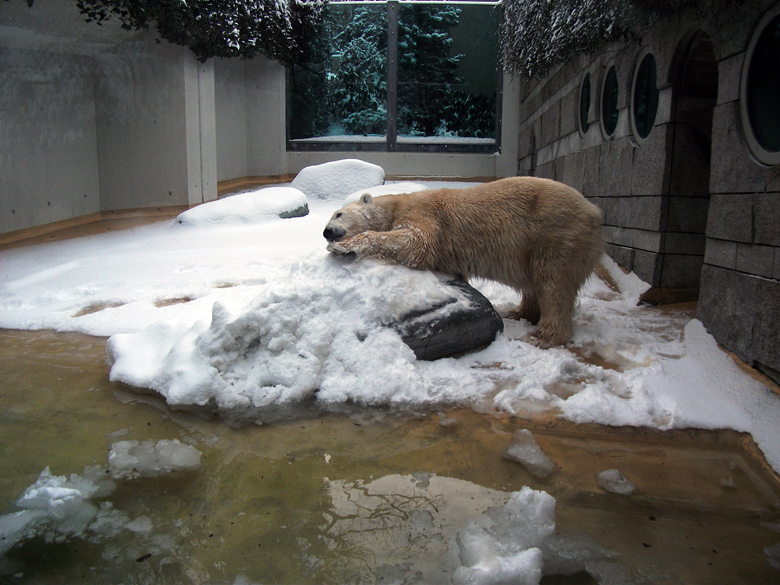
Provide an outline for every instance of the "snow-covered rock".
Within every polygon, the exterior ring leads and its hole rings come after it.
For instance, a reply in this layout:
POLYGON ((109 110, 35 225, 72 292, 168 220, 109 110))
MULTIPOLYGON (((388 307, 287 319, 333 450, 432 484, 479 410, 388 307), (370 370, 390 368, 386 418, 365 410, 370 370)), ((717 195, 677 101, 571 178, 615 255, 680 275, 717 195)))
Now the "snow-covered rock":
POLYGON ((292 182, 292 187, 296 188, 312 199, 329 200, 342 200, 349 195, 357 191, 383 185, 385 176, 384 170, 376 165, 355 159, 345 159, 307 167, 301 170, 292 182))
POLYGON ((429 189, 424 185, 419 183, 409 182, 399 182, 397 183, 389 183, 369 188, 359 189, 346 197, 344 201, 345 205, 351 202, 356 201, 365 193, 369 193, 373 196, 379 196, 393 194, 410 193, 429 189))
POLYGON ((271 219, 299 217, 308 214, 308 205, 306 197, 302 191, 292 187, 270 187, 249 192, 241 193, 199 205, 180 214, 176 219, 177 224, 192 226, 201 226, 217 224, 242 223, 254 223, 271 219))

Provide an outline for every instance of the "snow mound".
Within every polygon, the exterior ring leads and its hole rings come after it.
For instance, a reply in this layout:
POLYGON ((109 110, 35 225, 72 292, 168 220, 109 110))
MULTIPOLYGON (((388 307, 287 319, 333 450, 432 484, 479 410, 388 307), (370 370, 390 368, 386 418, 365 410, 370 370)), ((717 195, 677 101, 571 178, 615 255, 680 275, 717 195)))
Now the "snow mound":
POLYGON ((292 406, 310 398, 323 405, 353 401, 363 404, 424 404, 439 401, 442 389, 436 379, 426 380, 415 367, 416 356, 395 331, 385 326, 411 313, 439 305, 442 316, 465 309, 468 298, 446 284, 445 276, 367 261, 355 262, 319 253, 293 266, 286 278, 267 284, 247 306, 232 311, 216 301, 211 320, 202 320, 193 324, 175 320, 158 323, 136 333, 112 335, 107 344, 112 380, 157 391, 172 405, 215 405, 219 411, 232 412, 271 411, 292 406))
POLYGON ((307 167, 301 170, 292 182, 292 187, 299 189, 309 198, 323 200, 341 200, 355 191, 383 185, 385 174, 383 169, 376 165, 355 159, 345 159, 307 167))
POLYGON ((363 194, 367 193, 373 196, 378 196, 394 194, 411 193, 429 189, 424 185, 419 183, 407 182, 401 182, 397 183, 389 183, 365 189, 360 189, 347 196, 344 201, 344 205, 358 200, 363 194))
POLYGON ((292 187, 272 187, 234 195, 221 199, 205 203, 181 213, 176 219, 176 224, 191 226, 201 226, 232 223, 253 223, 278 218, 287 218, 305 216, 308 212, 308 206, 306 197, 302 191, 292 187))

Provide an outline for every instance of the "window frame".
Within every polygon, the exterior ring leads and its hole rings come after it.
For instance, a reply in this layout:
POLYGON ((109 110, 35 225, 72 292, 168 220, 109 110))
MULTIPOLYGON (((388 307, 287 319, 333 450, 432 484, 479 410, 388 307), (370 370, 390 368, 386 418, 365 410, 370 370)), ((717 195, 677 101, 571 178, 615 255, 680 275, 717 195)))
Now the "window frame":
MULTIPOLYGON (((501 138, 503 99, 503 69, 500 46, 497 48, 496 63, 497 72, 496 95, 496 126, 494 139, 482 138, 417 137, 399 137, 397 132, 398 20, 400 5, 421 4, 442 4, 441 0, 374 0, 369 2, 358 0, 331 0, 328 4, 385 4, 388 12, 387 111, 387 128, 385 136, 364 137, 357 135, 352 140, 330 139, 326 137, 290 139, 290 114, 289 99, 285 99, 286 146, 287 152, 383 152, 501 154, 501 138)), ((489 6, 498 11, 498 23, 503 18, 503 8, 501 0, 456 0, 446 4, 489 6)), ((285 74, 285 93, 289 91, 290 84, 289 79, 290 71, 287 67, 285 74)))
POLYGON ((577 109, 578 128, 581 136, 584 138, 593 126, 591 119, 591 111, 594 103, 593 96, 593 75, 590 70, 586 70, 581 76, 578 90, 577 109), (583 102, 585 85, 586 79, 589 85, 588 96, 588 109, 585 117, 586 129, 583 124, 583 102))
POLYGON ((614 139, 620 120, 620 81, 618 76, 617 67, 614 61, 610 61, 604 69, 603 77, 600 85, 599 104, 599 123, 603 138, 608 141, 614 139), (611 133, 607 131, 605 117, 605 92, 609 76, 612 71, 614 72, 617 89, 617 98, 615 106, 617 110, 617 117, 614 128, 611 133))
POLYGON ((758 43, 770 24, 780 17, 780 5, 768 10, 753 31, 743 62, 740 84, 740 113, 743 135, 753 159, 763 166, 772 167, 780 164, 780 151, 770 151, 763 146, 755 134, 751 120, 748 105, 748 88, 749 76, 755 50, 758 43))
POLYGON ((630 120, 633 138, 638 145, 645 143, 649 138, 653 131, 658 117, 658 112, 660 105, 660 90, 658 86, 658 61, 653 51, 646 47, 638 56, 634 70, 631 90, 630 105, 630 120), (636 109, 637 83, 639 80, 639 74, 642 66, 648 56, 652 58, 654 62, 655 74, 655 91, 658 93, 656 106, 651 127, 646 136, 641 135, 636 119, 637 115, 636 109))

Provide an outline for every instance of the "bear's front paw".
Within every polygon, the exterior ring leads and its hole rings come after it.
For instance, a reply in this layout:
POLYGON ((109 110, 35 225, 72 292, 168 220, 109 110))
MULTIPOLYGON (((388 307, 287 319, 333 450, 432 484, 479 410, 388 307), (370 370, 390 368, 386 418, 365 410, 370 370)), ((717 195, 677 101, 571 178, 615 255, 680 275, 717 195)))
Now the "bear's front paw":
POLYGON ((346 255, 354 252, 345 246, 343 242, 330 242, 327 247, 327 251, 333 254, 340 255, 346 255))

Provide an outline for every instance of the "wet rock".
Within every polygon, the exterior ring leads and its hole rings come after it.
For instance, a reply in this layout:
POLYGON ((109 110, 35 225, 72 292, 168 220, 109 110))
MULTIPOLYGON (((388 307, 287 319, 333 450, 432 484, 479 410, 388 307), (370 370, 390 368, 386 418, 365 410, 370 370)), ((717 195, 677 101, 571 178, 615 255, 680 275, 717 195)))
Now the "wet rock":
POLYGON ((454 293, 451 298, 423 310, 409 313, 391 325, 420 360, 434 360, 455 355, 486 346, 493 342, 497 334, 503 330, 503 321, 488 299, 462 279, 455 279, 444 282, 445 286, 450 287, 454 293), (465 294, 469 303, 458 302, 465 294))

